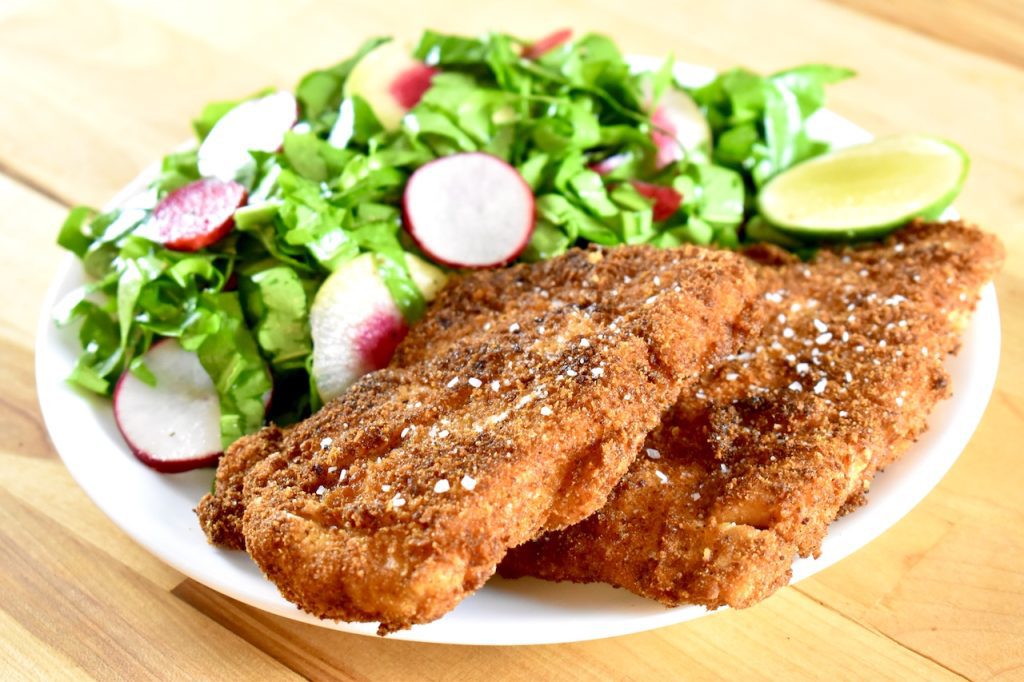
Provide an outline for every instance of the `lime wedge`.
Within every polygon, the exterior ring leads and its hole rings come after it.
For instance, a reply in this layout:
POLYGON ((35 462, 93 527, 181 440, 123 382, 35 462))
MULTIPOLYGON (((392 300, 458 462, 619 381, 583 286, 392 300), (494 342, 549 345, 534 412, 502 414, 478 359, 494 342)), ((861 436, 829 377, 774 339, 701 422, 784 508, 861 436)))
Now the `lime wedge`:
POLYGON ((763 187, 758 198, 760 214, 782 231, 805 238, 827 239, 858 239, 878 236, 899 227, 914 217, 935 218, 948 206, 960 191, 969 167, 968 155, 958 146, 945 140, 922 135, 898 135, 835 151, 800 164, 779 174, 763 187))

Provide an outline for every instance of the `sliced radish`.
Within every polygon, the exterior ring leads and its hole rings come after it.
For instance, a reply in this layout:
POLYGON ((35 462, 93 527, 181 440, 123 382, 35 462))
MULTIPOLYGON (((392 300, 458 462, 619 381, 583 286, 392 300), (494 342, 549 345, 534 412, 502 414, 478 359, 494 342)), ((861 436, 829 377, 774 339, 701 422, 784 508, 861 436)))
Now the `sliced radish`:
MULTIPOLYGON (((310 320, 313 348, 312 374, 322 398, 327 401, 341 394, 362 375, 387 365, 397 346, 409 329, 377 269, 376 256, 364 254, 345 263, 328 277, 318 291, 311 307, 310 320)), ((446 275, 438 268, 408 253, 406 261, 413 279, 427 300, 431 300, 446 282, 446 275)))
POLYGON ((218 396, 213 383, 195 354, 182 349, 176 340, 168 339, 153 345, 144 356, 146 366, 156 378, 156 386, 149 386, 129 372, 124 373, 115 388, 113 406, 117 426, 132 452, 145 464, 161 472, 172 473, 213 465, 221 453, 220 410, 218 396))
POLYGON ((515 168, 500 159, 483 153, 471 152, 442 157, 419 168, 411 176, 405 189, 403 200, 406 227, 412 237, 426 254, 436 261, 453 267, 470 268, 484 268, 505 264, 516 258, 528 244, 534 225, 534 198, 529 186, 515 168))
POLYGON ((572 35, 572 29, 564 28, 556 31, 532 43, 524 49, 522 55, 524 58, 536 60, 548 52, 556 48, 569 40, 572 35))
POLYGON ((430 85, 432 79, 437 70, 414 60, 410 55, 410 51, 396 42, 389 42, 378 47, 368 54, 352 69, 345 83, 345 95, 357 95, 367 102, 384 128, 390 130, 396 129, 406 112, 418 102, 430 85))
POLYGON ((707 153, 710 147, 711 133, 707 121, 694 101, 686 94, 673 88, 668 88, 664 94, 659 105, 652 115, 652 122, 655 128, 650 135, 657 149, 656 164, 659 169, 680 159, 687 153, 701 152, 707 153))
POLYGON ((173 250, 186 251, 195 251, 215 243, 227 234, 234 225, 233 215, 236 209, 245 204, 247 195, 244 187, 238 182, 204 178, 174 190, 158 203, 154 209, 147 224, 141 233, 173 250))
POLYGON ((682 201, 682 195, 671 187, 652 184, 636 180, 630 182, 636 190, 642 195, 653 200, 653 221, 662 221, 672 216, 678 209, 682 201))
POLYGON ((629 160, 631 156, 627 153, 620 153, 605 158, 597 162, 591 164, 587 167, 600 175, 606 175, 614 171, 629 160))
POLYGON ((296 98, 288 91, 278 91, 260 98, 244 102, 233 108, 218 121, 200 146, 198 152, 198 168, 203 177, 212 177, 224 180, 234 180, 244 175, 246 171, 255 165, 249 151, 275 152, 281 147, 285 134, 295 124, 298 114, 296 98))
POLYGON ((410 109, 419 103, 425 92, 429 89, 434 75, 438 73, 438 69, 424 64, 417 63, 400 72, 394 79, 389 87, 389 91, 398 104, 406 109, 410 109))

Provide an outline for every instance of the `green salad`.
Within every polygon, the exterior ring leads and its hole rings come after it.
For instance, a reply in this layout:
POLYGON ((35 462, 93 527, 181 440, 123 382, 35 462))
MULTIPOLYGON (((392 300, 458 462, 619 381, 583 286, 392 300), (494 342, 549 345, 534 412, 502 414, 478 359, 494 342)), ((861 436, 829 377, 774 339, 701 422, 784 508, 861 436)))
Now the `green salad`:
MULTIPOLYGON (((654 244, 665 248, 691 242, 733 248, 747 241, 771 238, 772 231, 743 229, 755 214, 759 189, 784 169, 827 151, 827 144, 809 137, 805 123, 823 104, 825 86, 853 75, 848 69, 810 64, 764 77, 740 68, 725 72, 701 88, 686 90, 676 82, 672 57, 651 72, 637 73, 610 38, 592 34, 544 46, 502 33, 465 37, 426 31, 410 55, 429 74, 425 89, 406 101, 396 122, 373 94, 349 80, 377 51, 398 49, 385 38, 369 40, 347 60, 304 76, 293 91, 296 113, 275 143, 251 148, 235 166, 224 159, 204 162, 202 148, 226 115, 275 91, 269 89, 244 100, 210 104, 193 123, 198 145, 166 155, 152 185, 151 205, 100 212, 83 206, 72 209, 60 232, 58 243, 78 256, 91 280, 68 305, 60 323, 75 323, 82 350, 69 382, 88 391, 109 396, 125 371, 148 384, 156 381, 142 358, 156 340, 170 336, 198 357, 219 397, 221 442, 225 446, 269 420, 288 424, 318 408, 320 396, 311 373, 310 305, 324 279, 363 253, 375 254, 378 272, 403 317, 411 322, 423 313, 426 300, 409 267, 410 254, 431 261, 404 228, 402 193, 412 172, 437 158, 465 152, 484 152, 512 165, 532 191, 535 221, 519 261, 549 259, 579 245, 654 244), (223 233, 210 243, 164 239, 152 228, 164 203, 178 190, 204 179, 208 167, 242 188, 223 233), (680 99, 694 102, 711 135, 691 143, 679 138, 661 103, 680 99)), ((359 82, 386 82, 396 74, 380 73, 359 82)))

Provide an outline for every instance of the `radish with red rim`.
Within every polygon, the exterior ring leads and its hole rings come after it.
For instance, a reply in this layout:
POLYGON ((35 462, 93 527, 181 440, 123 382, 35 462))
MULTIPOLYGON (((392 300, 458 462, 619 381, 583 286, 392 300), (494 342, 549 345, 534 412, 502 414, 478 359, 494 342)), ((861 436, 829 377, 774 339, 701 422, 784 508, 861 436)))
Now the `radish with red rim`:
POLYGON ((245 188, 240 183, 212 178, 203 178, 176 189, 161 200, 154 209, 147 225, 141 230, 141 234, 162 244, 169 249, 181 251, 196 251, 220 240, 234 227, 234 211, 246 203, 247 195, 245 188))
POLYGON ((294 95, 286 91, 278 91, 262 97, 241 103, 226 113, 214 126, 198 149, 198 168, 201 175, 228 181, 240 178, 256 164, 249 151, 275 152, 280 149, 286 132, 294 126, 298 117, 298 106, 294 95))
POLYGON ((439 158, 417 169, 409 179, 402 197, 406 230, 427 256, 440 263, 459 268, 483 268, 499 266, 512 261, 524 250, 530 239, 534 226, 534 198, 530 187, 516 169, 499 158, 481 152, 467 152, 439 158))
MULTIPOLYGON (((310 310, 310 327, 313 344, 312 375, 321 398, 326 401, 338 396, 361 376, 388 364, 398 344, 408 331, 408 326, 378 270, 378 256, 366 253, 344 263, 320 286, 310 310)), ((406 254, 405 259, 410 275, 426 301, 431 301, 448 278, 439 268, 411 254, 406 254)))
POLYGON ((397 130, 406 112, 417 104, 429 88, 438 69, 414 60, 404 46, 396 42, 389 42, 375 48, 354 66, 347 79, 344 87, 346 96, 359 96, 368 104, 383 127, 388 130, 397 130))
POLYGON ((523 50, 522 55, 525 58, 534 60, 538 59, 548 52, 560 46, 569 40, 573 33, 572 29, 564 28, 553 32, 546 36, 535 41, 529 45, 523 50))
POLYGON ((397 74, 389 87, 389 92, 398 104, 406 109, 410 109, 419 103, 425 92, 429 89, 434 75, 440 72, 436 68, 420 63, 415 63, 397 74))
POLYGON ((153 344, 143 357, 146 367, 156 380, 155 385, 149 385, 134 374, 126 371, 119 380, 114 390, 113 407, 116 424, 132 453, 147 466, 164 473, 176 473, 214 465, 222 452, 219 399, 214 384, 194 353, 184 350, 175 339, 165 339, 153 344))

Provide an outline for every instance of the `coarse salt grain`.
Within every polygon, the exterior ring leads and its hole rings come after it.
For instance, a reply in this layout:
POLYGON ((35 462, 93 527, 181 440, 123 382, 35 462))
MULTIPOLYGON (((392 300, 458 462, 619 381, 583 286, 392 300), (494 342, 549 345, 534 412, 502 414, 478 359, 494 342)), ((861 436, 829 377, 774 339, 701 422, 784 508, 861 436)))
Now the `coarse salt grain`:
POLYGON ((696 501, 700 499, 701 498, 701 494, 699 492, 695 492, 691 494, 691 500, 696 501))
POLYGON ((802 391, 802 386, 799 382, 795 381, 794 381, 787 387, 791 390, 797 392, 802 391))
POLYGON ((544 416, 549 416, 553 414, 553 411, 551 407, 547 406, 543 406, 540 410, 540 414, 544 416))
POLYGON ((590 347, 590 343, 588 339, 584 338, 585 339, 581 339, 579 343, 579 347, 583 348, 587 348, 590 347))
POLYGON ((802 375, 807 373, 811 369, 808 363, 801 362, 797 364, 795 368, 798 374, 802 375))
POLYGON ((477 483, 476 479, 475 479, 467 474, 463 476, 460 482, 461 486, 465 489, 471 491, 475 488, 477 483))
POLYGON ((518 323, 514 323, 510 325, 509 330, 510 333, 515 333, 519 331, 520 330, 520 326, 518 323))
POLYGON ((396 493, 396 495, 392 499, 392 503, 393 507, 400 507, 405 505, 406 501, 401 495, 400 493, 396 493))
POLYGON ((316 493, 316 495, 321 496, 323 496, 326 491, 326 488, 322 485, 321 485, 317 488, 316 493))
POLYGON ((456 386, 459 382, 460 381, 458 377, 454 377, 446 384, 447 388, 452 388, 456 386))
POLYGON ((330 447, 333 443, 333 439, 329 437, 326 437, 321 440, 320 445, 322 449, 326 449, 330 447))
POLYGON ((812 321, 814 326, 818 332, 826 332, 828 329, 827 325, 820 320, 816 318, 812 321))
POLYGON ((436 494, 444 493, 450 491, 450 482, 446 479, 439 479, 435 484, 433 489, 436 494))
POLYGON ((646 455, 651 459, 656 460, 661 458, 661 453, 657 449, 651 448, 646 448, 646 455))
POLYGON ((793 329, 788 327, 787 327, 785 328, 784 328, 782 333, 784 338, 788 339, 794 337, 795 333, 793 329))
POLYGON ((829 343, 832 339, 834 335, 830 332, 826 332, 821 334, 815 339, 815 343, 819 345, 823 345, 829 343))
POLYGON ((652 295, 646 299, 645 303, 649 305, 654 303, 657 299, 657 295, 652 295))
POLYGON ((655 470, 655 474, 662 484, 666 484, 668 481, 668 476, 659 470, 655 470))
POLYGON ((727 381, 734 381, 738 379, 739 375, 736 373, 726 373, 725 377, 727 381))
POLYGON ((604 373, 604 369, 600 367, 590 369, 591 373, 594 378, 600 378, 604 373))
POLYGON ((392 485, 385 484, 381 486, 381 490, 384 492, 388 492, 392 489, 392 485))
POLYGON ((827 379, 823 378, 818 382, 816 383, 813 389, 815 394, 820 395, 824 392, 827 384, 827 379))

